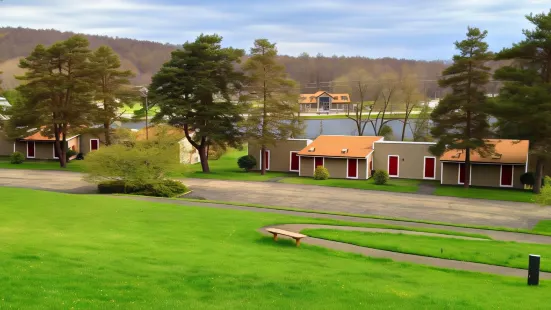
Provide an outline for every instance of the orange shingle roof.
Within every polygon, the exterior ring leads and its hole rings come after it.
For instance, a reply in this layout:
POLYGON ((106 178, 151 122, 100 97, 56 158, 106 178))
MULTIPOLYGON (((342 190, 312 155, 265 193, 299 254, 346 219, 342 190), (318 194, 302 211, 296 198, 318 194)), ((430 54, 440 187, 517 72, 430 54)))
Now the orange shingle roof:
POLYGON ((323 91, 317 91, 316 93, 312 94, 302 94, 301 93, 299 102, 303 104, 313 103, 317 103, 317 98, 324 94, 329 96, 333 98, 332 103, 336 104, 343 103, 350 103, 350 95, 346 93, 330 93, 323 91), (346 97, 345 101, 344 99, 343 101, 342 97, 346 97), (337 99, 334 98, 336 97, 337 99))
POLYGON ((332 157, 355 158, 364 158, 372 152, 374 142, 383 139, 383 137, 375 136, 333 136, 328 135, 324 136, 320 136, 317 138, 310 144, 298 153, 299 156, 321 156, 332 157), (342 150, 346 150, 344 154, 342 150))
MULTIPOLYGON (((528 140, 489 139, 488 139, 486 141, 487 144, 493 144, 496 154, 483 157, 475 151, 471 151, 471 162, 497 163, 518 164, 524 164, 528 161, 529 144, 528 140)), ((453 161, 458 162, 465 161, 465 150, 449 150, 443 154, 440 158, 441 161, 453 161)))
POLYGON ((42 135, 43 134, 39 131, 30 136, 24 138, 21 140, 36 141, 55 141, 55 140, 52 136, 52 138, 42 135))

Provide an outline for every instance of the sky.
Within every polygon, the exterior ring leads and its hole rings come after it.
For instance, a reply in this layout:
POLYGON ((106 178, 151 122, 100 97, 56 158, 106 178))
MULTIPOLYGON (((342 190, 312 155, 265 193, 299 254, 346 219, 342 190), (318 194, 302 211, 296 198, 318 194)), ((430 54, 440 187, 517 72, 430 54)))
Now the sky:
POLYGON ((487 41, 494 52, 523 38, 522 29, 531 28, 530 23, 525 18, 525 14, 548 12, 551 8, 551 0, 328 0, 151 0, 0 0, 0 26, 23 27, 39 29, 54 29, 81 33, 125 37, 180 45, 187 41, 193 41, 197 35, 216 33, 224 37, 224 45, 249 50, 255 38, 265 38, 277 43, 280 54, 296 56, 303 52, 313 55, 320 53, 326 56, 362 56, 374 58, 389 57, 426 60, 450 60, 454 52, 454 42, 465 37, 468 25, 488 30, 487 41))

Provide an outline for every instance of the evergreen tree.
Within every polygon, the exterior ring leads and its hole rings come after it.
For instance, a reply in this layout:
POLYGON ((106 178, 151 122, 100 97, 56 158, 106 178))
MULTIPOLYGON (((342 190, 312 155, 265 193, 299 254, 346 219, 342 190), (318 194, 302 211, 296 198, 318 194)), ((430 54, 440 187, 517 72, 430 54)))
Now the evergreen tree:
MULTIPOLYGON (((296 83, 288 77, 284 66, 278 62, 276 45, 265 39, 257 39, 251 49, 251 55, 244 64, 243 68, 248 78, 248 91, 259 104, 250 105, 249 114, 244 124, 247 131, 247 137, 261 146, 261 154, 265 153, 268 146, 273 146, 278 140, 285 139, 295 136, 303 130, 301 122, 295 117, 299 110, 298 105, 299 94, 296 83)), ((261 174, 264 175, 266 170, 266 161, 261 159, 261 174)))
POLYGON ((213 145, 225 148, 226 146, 242 147, 243 133, 237 125, 242 119, 243 107, 238 104, 241 100, 238 93, 242 89, 245 78, 244 74, 237 71, 235 66, 244 55, 244 50, 238 49, 221 47, 222 37, 215 35, 205 35, 201 34, 194 42, 186 42, 181 49, 172 52, 171 58, 153 77, 149 90, 149 95, 157 104, 159 111, 153 120, 167 119, 168 123, 176 127, 183 128, 186 138, 198 151, 200 158, 203 172, 210 172, 207 153, 208 147, 213 145))
POLYGON ((11 112, 10 124, 11 132, 23 133, 30 129, 40 130, 45 136, 54 136, 56 153, 60 154, 59 161, 62 168, 66 168, 66 140, 69 129, 75 129, 85 125, 89 125, 96 107, 93 103, 93 88, 89 63, 88 61, 91 53, 87 39, 82 36, 76 35, 64 41, 58 42, 47 48, 39 44, 30 55, 20 61, 20 67, 26 70, 25 74, 16 78, 25 82, 17 88, 23 99, 11 112))
POLYGON ((105 145, 111 145, 111 124, 120 118, 119 109, 132 102, 136 97, 137 93, 131 89, 130 80, 134 75, 130 70, 120 70, 121 65, 119 57, 110 47, 102 46, 93 52, 90 58, 91 68, 93 73, 95 86, 95 100, 100 106, 97 117, 97 122, 103 125, 103 132, 105 136, 105 145))
POLYGON ((525 17, 536 27, 532 30, 524 30, 524 40, 500 51, 495 57, 499 60, 514 60, 512 65, 503 67, 495 72, 495 79, 502 80, 504 84, 497 98, 493 113, 498 119, 498 132, 503 138, 526 139, 530 141, 531 152, 537 158, 536 167, 536 181, 533 189, 536 194, 540 192, 545 162, 551 153, 551 11, 546 14, 531 14, 525 17))
POLYGON ((487 111, 487 100, 484 89, 491 75, 486 63, 492 59, 492 54, 488 50, 488 45, 484 40, 488 31, 481 31, 477 28, 468 27, 467 39, 460 42, 454 42, 460 54, 453 56, 453 64, 443 71, 443 76, 439 81, 439 85, 444 88, 451 88, 451 92, 445 96, 431 114, 434 126, 431 130, 432 135, 438 140, 437 144, 431 147, 431 152, 437 156, 442 155, 445 151, 454 149, 465 151, 465 177, 464 186, 469 188, 470 178, 470 160, 471 152, 476 152, 482 154, 492 153, 492 146, 485 144, 485 140, 490 134, 487 111))

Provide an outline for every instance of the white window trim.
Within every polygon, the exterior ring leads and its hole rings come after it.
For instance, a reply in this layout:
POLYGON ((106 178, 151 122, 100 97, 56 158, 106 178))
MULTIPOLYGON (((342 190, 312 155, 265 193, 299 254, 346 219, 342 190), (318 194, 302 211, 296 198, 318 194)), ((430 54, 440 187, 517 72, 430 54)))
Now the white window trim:
POLYGON ((13 145, 13 151, 15 154, 16 150, 16 142, 14 142, 13 145))
POLYGON ((441 162, 441 176, 440 181, 441 181, 440 183, 442 186, 443 182, 443 164, 445 163, 441 162))
POLYGON ((348 158, 347 161, 346 174, 348 179, 358 179, 359 177, 359 162, 357 158, 348 158), (355 160, 356 162, 356 176, 354 177, 350 177, 348 173, 349 173, 349 164, 350 160, 355 160))
MULTIPOLYGON (((461 164, 465 164, 463 163, 458 163, 458 184, 460 185, 464 185, 464 182, 460 182, 460 170, 461 164)), ((469 185, 472 185, 472 168, 473 164, 472 162, 469 166, 470 173, 469 174, 469 185)))
POLYGON ((298 155, 299 152, 297 151, 290 151, 290 155, 289 170, 291 172, 300 172, 300 157, 298 155), (298 170, 292 170, 292 157, 293 153, 295 153, 297 154, 298 162, 298 170))
POLYGON ((394 177, 398 178, 399 177, 400 165, 400 156, 398 155, 388 155, 387 162, 387 170, 389 174, 389 177, 394 177), (398 158, 397 163, 397 175, 390 175, 390 157, 396 157, 398 158))
POLYGON ((500 182, 500 187, 504 187, 511 188, 514 186, 514 165, 500 165, 500 179, 499 184, 500 182), (502 182, 502 170, 503 166, 510 166, 512 167, 511 184, 512 185, 503 185, 502 182))
POLYGON ((423 165, 423 179, 430 180, 435 180, 436 178, 436 168, 437 166, 436 161, 436 157, 434 156, 424 156, 423 165), (428 177, 426 177, 426 160, 427 158, 431 158, 434 159, 434 175, 432 178, 428 177))
POLYGON ((36 156, 36 142, 34 141, 27 141, 26 144, 26 152, 27 158, 35 158, 36 156), (29 156, 29 142, 32 142, 33 143, 34 155, 33 157, 29 156))
POLYGON ((53 152, 52 155, 53 159, 59 159, 59 157, 56 157, 55 154, 55 142, 52 146, 54 147, 52 148, 53 152))
POLYGON ((90 139, 89 144, 90 142, 90 152, 93 151, 92 148, 92 141, 97 141, 97 149, 95 150, 99 150, 100 146, 100 142, 99 139, 90 139))
POLYGON ((316 158, 322 158, 322 166, 323 168, 325 164, 324 160, 325 162, 325 157, 320 156, 316 156, 315 158, 314 156, 313 166, 313 170, 315 174, 316 162, 316 158))
MULTIPOLYGON (((267 164, 266 171, 269 171, 271 158, 270 150, 266 150, 264 151, 268 153, 268 160, 267 164)), ((260 153, 260 170, 262 170, 262 162, 264 157, 262 155, 262 150, 261 148, 260 153)))

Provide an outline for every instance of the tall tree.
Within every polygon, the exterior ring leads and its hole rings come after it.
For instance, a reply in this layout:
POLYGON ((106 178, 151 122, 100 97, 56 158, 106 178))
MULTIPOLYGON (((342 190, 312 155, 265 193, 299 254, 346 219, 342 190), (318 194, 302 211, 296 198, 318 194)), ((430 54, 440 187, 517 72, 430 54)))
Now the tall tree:
POLYGON ((119 57, 110 47, 102 46, 93 52, 90 58, 90 62, 96 88, 95 91, 95 99, 100 105, 98 112, 98 123, 103 124, 103 132, 105 136, 105 145, 111 145, 111 125, 120 118, 121 114, 118 110, 133 101, 136 97, 136 92, 131 90, 130 79, 135 75, 129 70, 120 70, 121 65, 119 57))
MULTIPOLYGON (((296 135, 303 130, 301 123, 297 118, 299 93, 297 85, 294 81, 288 78, 285 67, 278 62, 276 44, 270 42, 266 39, 257 39, 250 51, 251 55, 243 65, 243 69, 248 77, 248 85, 247 90, 254 95, 254 100, 261 104, 251 106, 245 124, 247 136, 261 146, 261 154, 265 153, 268 146, 275 145, 276 141, 289 138, 296 135)), ((266 171, 266 161, 261 159, 261 174, 264 175, 266 171)))
POLYGON ((511 47, 502 49, 495 57, 499 60, 515 60, 512 64, 496 71, 494 77, 503 82, 493 113, 498 119, 498 132, 502 137, 518 139, 526 139, 530 141, 531 152, 536 158, 536 181, 533 188, 534 192, 539 193, 541 188, 541 180, 543 176, 544 166, 551 153, 551 10, 546 14, 527 15, 526 18, 534 25, 534 29, 523 31, 525 38, 511 47))
POLYGON ((380 93, 374 88, 375 82, 370 74, 363 69, 357 69, 335 80, 333 84, 334 84, 337 91, 347 91, 351 97, 356 99, 355 104, 347 107, 347 111, 346 117, 354 122, 356 126, 356 131, 359 136, 364 135, 365 129, 368 123, 370 123, 373 103, 372 99, 376 100, 379 98, 372 98, 377 97, 380 93), (375 90, 375 94, 372 93, 375 90))
POLYGON ((430 135, 430 118, 431 110, 428 103, 424 103, 421 108, 420 112, 416 119, 414 120, 412 129, 413 141, 422 142, 432 141, 432 137, 430 135))
POLYGON ((210 173, 207 150, 209 145, 216 145, 223 148, 227 146, 236 147, 242 147, 243 131, 236 125, 243 120, 241 114, 243 109, 238 96, 245 80, 245 75, 237 70, 236 65, 245 54, 243 50, 239 49, 221 47, 222 37, 216 35, 206 35, 202 34, 193 42, 186 42, 181 49, 172 52, 170 60, 154 75, 149 90, 149 95, 157 104, 159 111, 153 120, 166 119, 170 125, 184 129, 185 137, 199 153, 203 172, 210 173))
POLYGON ((439 81, 440 87, 451 88, 451 93, 445 96, 431 114, 431 118, 434 126, 431 130, 432 135, 438 140, 437 144, 431 147, 431 152, 438 156, 450 149, 465 150, 465 174, 464 186, 469 188, 470 178, 470 158, 472 150, 482 154, 491 152, 491 146, 486 144, 485 140, 490 134, 487 111, 488 107, 484 89, 490 78, 490 69, 485 64, 493 58, 492 53, 488 51, 488 44, 484 41, 488 31, 481 31, 477 28, 468 27, 467 39, 454 43, 460 54, 453 56, 453 64, 443 71, 443 76, 439 81))
POLYGON ((36 128, 44 134, 55 138, 55 149, 59 155, 59 161, 62 168, 66 168, 66 140, 68 131, 89 124, 96 107, 93 103, 93 87, 90 68, 88 61, 91 53, 87 39, 82 36, 76 35, 64 41, 58 42, 47 48, 39 44, 30 55, 20 61, 20 67, 26 70, 25 74, 16 78, 25 82, 17 88, 24 99, 14 110, 10 119, 11 127, 16 129, 20 125, 25 128, 36 128))
POLYGON ((401 136, 401 140, 404 141, 405 137, 406 129, 411 114, 416 107, 418 107, 421 100, 421 94, 419 91, 418 82, 417 76, 412 74, 408 74, 404 76, 403 75, 400 86, 401 90, 401 97, 404 103, 405 114, 403 122, 402 132, 401 136))

